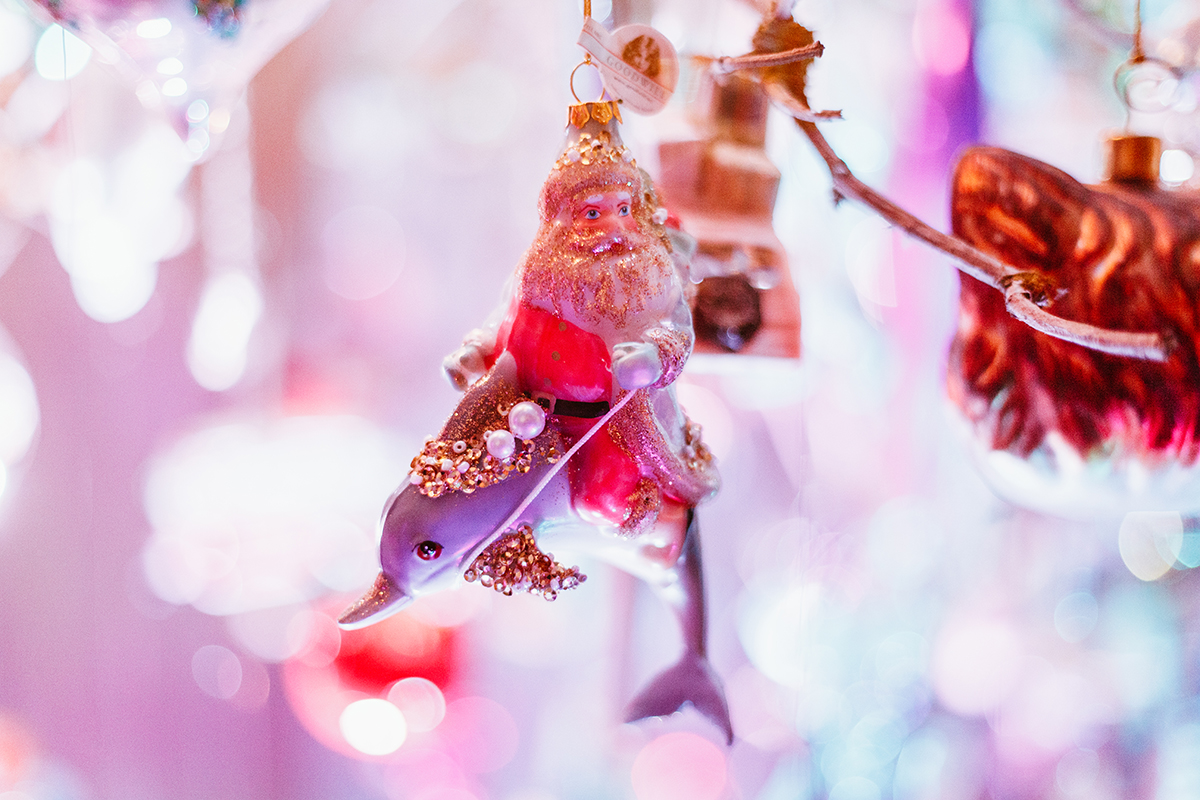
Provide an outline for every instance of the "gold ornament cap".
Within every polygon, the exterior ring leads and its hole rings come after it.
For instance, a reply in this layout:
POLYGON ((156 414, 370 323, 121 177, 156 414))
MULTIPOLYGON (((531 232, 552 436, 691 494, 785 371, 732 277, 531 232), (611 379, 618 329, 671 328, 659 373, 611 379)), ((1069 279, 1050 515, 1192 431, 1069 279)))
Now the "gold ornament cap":
POLYGON ((619 186, 628 190, 637 205, 644 190, 642 178, 632 153, 622 141, 618 127, 620 116, 616 101, 599 101, 577 104, 569 108, 565 141, 543 189, 540 205, 543 221, 555 218, 565 202, 579 192, 619 186))
POLYGON ((558 171, 570 167, 632 162, 632 156, 623 143, 618 128, 621 118, 617 101, 599 101, 575 104, 569 107, 565 141, 554 167, 558 171))
POLYGON ((1141 184, 1156 184, 1159 179, 1159 168, 1162 151, 1161 141, 1158 137, 1124 134, 1117 134, 1107 140, 1107 180, 1115 182, 1141 184))

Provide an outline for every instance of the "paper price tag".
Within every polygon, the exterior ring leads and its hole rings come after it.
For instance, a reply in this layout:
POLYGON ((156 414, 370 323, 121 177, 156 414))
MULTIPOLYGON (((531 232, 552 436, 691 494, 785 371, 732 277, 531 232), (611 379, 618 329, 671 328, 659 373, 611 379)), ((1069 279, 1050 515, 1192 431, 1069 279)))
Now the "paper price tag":
POLYGON ((592 56, 609 94, 622 101, 625 106, 641 114, 655 114, 663 109, 674 92, 679 76, 678 56, 672 44, 663 34, 649 26, 639 24, 624 26, 610 33, 599 22, 589 18, 585 23, 577 44, 592 56))

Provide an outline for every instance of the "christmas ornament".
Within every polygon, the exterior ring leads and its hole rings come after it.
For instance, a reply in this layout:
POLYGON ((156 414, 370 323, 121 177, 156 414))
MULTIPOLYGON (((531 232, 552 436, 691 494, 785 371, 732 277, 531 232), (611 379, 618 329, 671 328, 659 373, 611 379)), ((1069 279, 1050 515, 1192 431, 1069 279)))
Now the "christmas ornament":
MULTIPOLYGON (((143 4, 118 0, 33 0, 40 6, 47 10, 56 21, 74 29, 107 24, 139 12, 143 4)), ((193 15, 202 19, 213 33, 222 36, 235 35, 241 23, 241 10, 244 0, 193 0, 189 4, 193 15)))
POLYGON ((576 568, 563 566, 541 548, 551 544, 595 554, 645 580, 679 616, 686 649, 680 661, 653 681, 629 706, 629 720, 671 714, 690 701, 732 739, 725 699, 706 659, 703 587, 695 506, 715 493, 719 482, 711 454, 675 400, 672 387, 692 349, 693 337, 683 281, 671 251, 665 211, 648 176, 640 169, 619 135, 620 108, 614 100, 571 106, 565 144, 541 193, 539 234, 518 268, 493 325, 469 333, 462 347, 445 360, 447 375, 467 393, 438 436, 428 441, 413 462, 410 477, 385 505, 381 550, 382 571, 370 592, 344 613, 340 623, 352 629, 384 618, 418 596, 447 586, 465 577, 504 592, 529 591, 550 599, 585 580, 576 568))
POLYGON ((270 58, 315 20, 329 0, 196 0, 188 3, 157 0, 136 3, 117 0, 31 0, 36 10, 73 32, 96 52, 97 60, 112 66, 135 87, 138 98, 145 107, 164 111, 197 160, 227 128, 233 107, 240 99, 248 82, 270 58))
POLYGON ((1043 281, 1063 316, 1104 327, 1165 332, 1178 346, 1163 363, 1122 359, 1035 334, 1005 315, 1000 299, 974 279, 962 280, 959 328, 952 346, 949 375, 950 396, 974 428, 986 474, 1003 493, 1027 505, 1077 513, 1129 509, 1195 510, 1200 505, 1197 434, 1200 423, 1200 327, 1195 312, 1200 293, 1194 253, 1200 252, 1200 193, 1164 188, 1158 181, 1160 141, 1150 137, 1121 135, 1111 140, 1109 180, 1087 187, 1052 166, 997 148, 975 148, 964 154, 954 175, 951 208, 955 234, 1043 281))
POLYGON ((703 139, 660 144, 661 187, 685 230, 698 240, 690 268, 691 281, 698 284, 692 306, 697 352, 747 354, 797 358, 800 350, 799 301, 792 283, 785 250, 772 228, 772 216, 781 173, 768 158, 764 149, 768 100, 758 83, 734 74, 720 80, 707 72, 702 79, 699 119, 703 139))

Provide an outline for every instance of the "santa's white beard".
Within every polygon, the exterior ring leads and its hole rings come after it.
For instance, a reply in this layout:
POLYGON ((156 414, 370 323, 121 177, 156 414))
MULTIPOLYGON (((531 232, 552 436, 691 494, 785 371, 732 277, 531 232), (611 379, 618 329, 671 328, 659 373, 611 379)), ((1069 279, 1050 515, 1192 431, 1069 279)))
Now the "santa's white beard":
POLYGON ((630 315, 640 316, 642 312, 655 310, 659 299, 668 295, 674 278, 674 267, 665 244, 657 237, 638 230, 613 233, 602 231, 578 231, 566 225, 544 228, 519 267, 519 292, 523 302, 551 310, 558 315, 589 327, 599 325, 619 331, 627 324, 630 315))

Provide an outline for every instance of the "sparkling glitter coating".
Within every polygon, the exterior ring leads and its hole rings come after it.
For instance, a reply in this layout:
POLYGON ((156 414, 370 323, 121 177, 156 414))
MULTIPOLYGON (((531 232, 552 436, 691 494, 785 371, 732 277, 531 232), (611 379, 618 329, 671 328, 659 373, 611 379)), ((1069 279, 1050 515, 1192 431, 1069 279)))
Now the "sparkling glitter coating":
POLYGON ((612 437, 628 452, 635 453, 644 470, 654 479, 664 494, 692 507, 713 496, 719 488, 720 480, 713 455, 701 439, 701 426, 683 416, 682 442, 674 441, 664 433, 652 408, 648 394, 640 393, 612 420, 612 437))
POLYGON ((467 582, 479 581, 483 586, 491 588, 509 597, 516 591, 523 591, 553 601, 559 591, 575 588, 587 578, 575 567, 566 568, 554 560, 552 554, 544 553, 538 548, 531 526, 526 524, 502 536, 486 548, 478 555, 463 575, 467 582))
POLYGON ((565 450, 559 432, 549 427, 533 439, 518 439, 513 454, 499 459, 487 450, 487 437, 494 431, 508 430, 508 413, 515 404, 531 399, 516 389, 515 385, 492 373, 472 386, 437 437, 426 441, 422 450, 411 462, 410 482, 425 496, 435 498, 449 492, 459 491, 468 494, 501 481, 516 473, 525 473, 538 463, 557 461, 565 450))
POLYGON ((627 236, 627 252, 599 257, 586 249, 587 237, 580 236, 567 227, 551 231, 528 251, 519 273, 518 296, 523 302, 550 311, 558 316, 595 328, 613 330, 625 329, 640 317, 647 318, 647 314, 660 314, 669 301, 675 269, 668 251, 659 243, 636 234, 627 236))
POLYGON ((628 500, 628 516, 619 529, 622 535, 635 536, 643 532, 655 522, 662 507, 662 495, 656 483, 648 478, 641 478, 628 500))
POLYGON ((693 348, 694 338, 691 329, 652 328, 643 335, 657 346, 663 372, 658 381, 651 385, 655 388, 661 388, 672 384, 680 375, 693 348))

